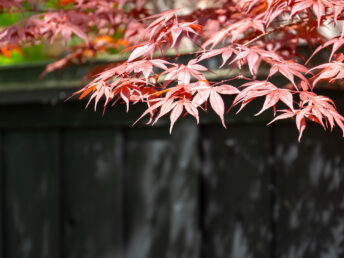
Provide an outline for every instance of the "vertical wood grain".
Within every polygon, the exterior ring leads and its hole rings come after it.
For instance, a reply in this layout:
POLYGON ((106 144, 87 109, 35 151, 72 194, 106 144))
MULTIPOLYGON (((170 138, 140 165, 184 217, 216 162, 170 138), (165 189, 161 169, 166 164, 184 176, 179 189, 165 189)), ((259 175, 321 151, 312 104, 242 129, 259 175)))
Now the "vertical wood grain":
POLYGON ((194 258, 199 257, 199 246, 200 234, 198 227, 197 179, 199 166, 197 125, 191 121, 185 121, 177 124, 171 137, 168 133, 168 128, 156 128, 134 129, 128 133, 127 163, 126 186, 128 190, 128 235, 127 258, 133 258, 139 257, 146 258, 176 258, 194 258))
POLYGON ((7 258, 15 258, 20 257, 31 258, 58 258, 58 235, 57 188, 57 133, 52 130, 36 130, 18 131, 14 130, 4 135, 4 140, 6 172, 6 238, 7 258))
POLYGON ((331 258, 344 257, 344 143, 338 129, 333 132, 324 132, 322 128, 309 124, 299 144, 297 140, 298 133, 294 125, 280 125, 276 127, 276 148, 275 159, 277 171, 277 205, 276 209, 277 231, 277 257, 286 258, 297 258, 308 257, 319 258, 326 257, 331 258))
POLYGON ((260 126, 243 124, 241 125, 232 125, 226 130, 217 126, 204 128, 202 137, 203 155, 202 171, 203 179, 204 202, 203 221, 203 257, 210 258, 218 258, 229 257, 236 258, 259 257, 265 258, 270 257, 270 224, 269 175, 270 167, 268 162, 269 150, 269 137, 268 130, 260 126))
POLYGON ((6 217, 5 210, 6 205, 5 192, 5 182, 6 178, 5 174, 4 153, 4 148, 3 143, 4 145, 3 136, 3 131, 0 131, 0 257, 3 258, 6 256, 6 235, 5 230, 6 220, 5 215, 6 217))
POLYGON ((111 258, 115 258, 122 257, 122 221, 121 198, 122 187, 121 180, 122 138, 119 130, 111 129, 80 129, 76 130, 66 130, 64 134, 64 148, 63 152, 64 156, 64 173, 65 209, 65 253, 68 258, 111 258))

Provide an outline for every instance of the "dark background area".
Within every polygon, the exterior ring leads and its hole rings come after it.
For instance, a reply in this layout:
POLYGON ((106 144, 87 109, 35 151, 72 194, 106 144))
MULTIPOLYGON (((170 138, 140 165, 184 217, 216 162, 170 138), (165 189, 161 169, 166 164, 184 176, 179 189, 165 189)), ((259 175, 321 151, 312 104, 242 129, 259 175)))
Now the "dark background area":
MULTIPOLYGON (((271 118, 266 111, 263 116, 253 117, 262 104, 258 101, 250 105, 240 116, 226 115, 228 129, 224 129, 211 111, 201 119, 200 126, 191 117, 179 120, 171 136, 168 132, 169 123, 165 119, 153 127, 142 124, 131 126, 144 110, 142 106, 133 107, 126 115, 123 105, 110 108, 102 118, 100 107, 97 113, 90 108, 84 111, 85 102, 73 100, 63 102, 78 87, 73 81, 87 69, 70 66, 68 74, 58 72, 41 81, 35 80, 43 66, 1 67, 0 120, 0 207, 1 257, 6 258, 170 258, 195 258, 260 257, 265 258, 320 257, 327 258, 344 257, 344 142, 338 129, 324 132, 320 126, 309 123, 301 142, 297 141, 298 133, 293 121, 265 125, 271 118)), ((339 112, 343 113, 344 93, 340 91, 323 91, 322 94, 331 96, 338 105, 339 112)))

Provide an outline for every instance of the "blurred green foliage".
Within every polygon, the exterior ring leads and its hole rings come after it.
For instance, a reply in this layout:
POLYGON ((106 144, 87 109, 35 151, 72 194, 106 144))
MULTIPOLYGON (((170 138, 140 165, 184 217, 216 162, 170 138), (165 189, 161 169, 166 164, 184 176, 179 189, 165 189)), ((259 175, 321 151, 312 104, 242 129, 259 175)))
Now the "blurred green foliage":
MULTIPOLYGON (((43 44, 39 44, 39 45, 21 48, 21 53, 15 50, 11 50, 10 57, 6 56, 2 53, 0 53, 0 66, 12 64, 39 61, 45 60, 49 59, 43 54, 43 44)), ((3 27, 10 26, 20 21, 29 17, 33 13, 29 12, 25 12, 21 13, 0 13, 0 28, 3 27)))
MULTIPOLYGON (((4 55, 0 48, 0 66, 20 63, 40 61, 44 60, 48 60, 52 58, 50 58, 44 54, 44 48, 43 44, 33 46, 25 47, 20 48, 21 52, 14 50, 11 51, 10 57, 4 55)), ((4 27, 10 26, 25 19, 36 13, 31 10, 32 6, 28 2, 24 2, 23 6, 24 12, 4 12, 0 13, 0 29, 4 27)), ((59 4, 60 0, 49 0, 49 1, 41 3, 40 9, 44 10, 53 9, 58 9, 62 7, 59 4)), ((64 6, 65 9, 71 6, 64 6)))
MULTIPOLYGON (((49 55, 47 51, 47 43, 42 43, 37 45, 24 47, 22 46, 16 46, 12 51, 6 48, 0 49, 0 66, 22 63, 50 60, 58 56, 49 55)), ((10 26, 16 23, 28 18, 33 15, 38 13, 32 10, 32 6, 28 2, 24 2, 23 7, 23 12, 14 11, 8 12, 6 10, 0 13, 0 30, 5 27, 10 26)), ((39 3, 39 6, 35 6, 35 8, 40 10, 67 9, 72 7, 73 3, 69 4, 65 4, 61 5, 61 0, 50 0, 46 2, 39 3)), ((104 55, 110 55, 119 53, 120 51, 124 49, 124 46, 119 45, 117 49, 108 49, 106 53, 97 53, 97 57, 104 57, 104 55)), ((77 37, 72 37, 68 44, 69 47, 72 47, 83 44, 83 40, 77 37)), ((116 30, 115 34, 110 36, 116 41, 123 38, 123 32, 119 30, 116 30)), ((96 35, 98 31, 97 31, 96 27, 92 33, 96 35)))
POLYGON ((3 13, 1 14, 0 15, 0 27, 10 26, 11 25, 15 23, 23 18, 23 14, 17 13, 3 13))
POLYGON ((22 53, 15 51, 17 50, 13 50, 11 51, 11 55, 9 58, 4 55, 0 55, 0 66, 13 64, 31 62, 47 60, 49 59, 48 57, 44 55, 43 48, 43 44, 39 44, 39 45, 27 47, 25 48, 21 48, 22 53))

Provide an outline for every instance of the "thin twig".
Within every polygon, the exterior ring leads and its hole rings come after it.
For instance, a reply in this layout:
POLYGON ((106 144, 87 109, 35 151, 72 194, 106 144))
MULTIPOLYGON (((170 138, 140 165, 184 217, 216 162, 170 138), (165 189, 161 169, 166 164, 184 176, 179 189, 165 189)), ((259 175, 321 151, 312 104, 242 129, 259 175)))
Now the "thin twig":
MULTIPOLYGON (((310 18, 305 18, 303 19, 295 22, 283 24, 265 33, 261 34, 249 41, 243 44, 243 46, 245 46, 249 45, 254 42, 262 38, 275 32, 285 28, 288 27, 292 27, 297 25, 301 25, 310 21, 310 18)), ((335 14, 331 13, 323 16, 323 17, 327 18, 332 16, 335 14)))

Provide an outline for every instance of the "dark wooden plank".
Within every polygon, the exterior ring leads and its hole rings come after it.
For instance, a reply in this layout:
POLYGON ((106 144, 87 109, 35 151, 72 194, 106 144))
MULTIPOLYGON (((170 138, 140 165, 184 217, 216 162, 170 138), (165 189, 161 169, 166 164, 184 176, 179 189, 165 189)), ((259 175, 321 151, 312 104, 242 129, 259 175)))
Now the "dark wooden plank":
POLYGON ((296 258, 307 257, 317 258, 324 257, 333 258, 344 257, 344 142, 338 129, 332 133, 323 131, 321 127, 308 128, 312 126, 309 124, 300 143, 297 142, 297 131, 294 125, 280 125, 276 127, 276 138, 277 198, 277 207, 276 211, 277 225, 277 257, 285 258, 290 257, 296 258))
POLYGON ((270 258, 270 205, 269 180, 270 168, 268 163, 269 151, 269 130, 263 125, 243 124, 241 125, 230 125, 228 130, 218 127, 207 127, 203 129, 203 175, 202 183, 204 192, 203 199, 204 204, 203 213, 203 257, 216 258, 231 257, 235 258, 258 257, 270 258))
POLYGON ((160 128, 132 129, 128 136, 126 184, 127 190, 127 217, 128 230, 126 254, 128 258, 164 258, 194 258, 199 257, 199 242, 200 236, 198 228, 197 181, 197 174, 199 167, 197 126, 194 121, 184 120, 174 130, 171 137, 168 133, 168 128, 160 128))
POLYGON ((65 202, 66 202, 65 223, 65 253, 67 258, 95 258, 113 258, 122 257, 122 238, 121 181, 122 140, 120 131, 103 129, 93 130, 85 130, 80 129, 74 130, 66 131, 64 135, 64 174, 63 179, 65 202))
POLYGON ((34 258, 59 258, 58 243, 58 222, 57 201, 58 197, 57 180, 58 175, 57 152, 57 133, 54 131, 12 131, 5 134, 4 137, 6 180, 6 228, 7 258, 29 257, 34 258))
POLYGON ((6 254, 5 246, 6 246, 5 238, 6 240, 5 229, 6 222, 5 217, 5 205, 6 201, 5 196, 5 179, 4 158, 3 133, 4 132, 0 131, 0 258, 4 258, 6 254))
MULTIPOLYGON (((121 125, 131 126, 140 116, 146 107, 143 105, 138 105, 132 108, 129 113, 126 113, 124 105, 119 105, 114 108, 109 108, 102 117, 101 103, 99 104, 97 112, 94 112, 93 106, 85 110, 86 101, 60 103, 53 100, 47 100, 43 103, 22 105, 18 105, 14 104, 10 105, 0 105, 0 115, 3 119, 0 125, 0 129, 27 128, 53 128, 60 127, 69 128, 88 127, 97 128, 101 127, 105 128, 123 126, 121 125), (35 113, 35 117, 31 115, 35 113)), ((64 95, 66 99, 70 95, 64 95)))

